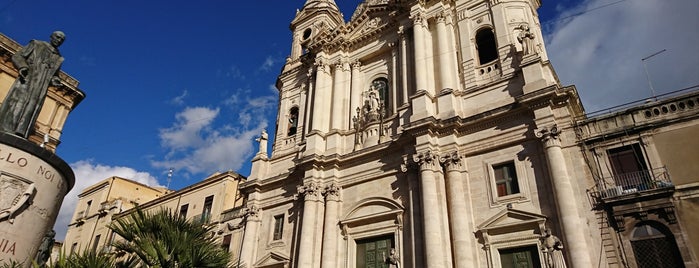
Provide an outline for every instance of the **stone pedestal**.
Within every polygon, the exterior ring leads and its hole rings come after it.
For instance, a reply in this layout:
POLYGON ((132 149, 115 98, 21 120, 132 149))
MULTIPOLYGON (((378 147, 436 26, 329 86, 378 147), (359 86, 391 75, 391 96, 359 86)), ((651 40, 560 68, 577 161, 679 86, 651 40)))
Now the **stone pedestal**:
POLYGON ((38 251, 44 235, 52 229, 64 198, 75 182, 74 174, 72 170, 64 161, 54 154, 24 139, 10 134, 0 133, 0 260, 6 261, 13 260, 27 264, 31 263, 38 251))

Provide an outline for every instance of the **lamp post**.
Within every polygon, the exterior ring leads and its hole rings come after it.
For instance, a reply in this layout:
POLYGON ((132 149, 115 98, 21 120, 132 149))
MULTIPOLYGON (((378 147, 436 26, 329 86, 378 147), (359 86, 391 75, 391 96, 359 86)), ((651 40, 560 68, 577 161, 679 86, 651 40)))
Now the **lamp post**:
POLYGON ((646 64, 646 60, 650 59, 650 58, 666 51, 666 49, 663 49, 651 55, 641 59, 644 69, 649 85, 652 95, 652 96, 655 101, 655 96, 656 96, 653 85, 650 78, 647 68, 646 64))

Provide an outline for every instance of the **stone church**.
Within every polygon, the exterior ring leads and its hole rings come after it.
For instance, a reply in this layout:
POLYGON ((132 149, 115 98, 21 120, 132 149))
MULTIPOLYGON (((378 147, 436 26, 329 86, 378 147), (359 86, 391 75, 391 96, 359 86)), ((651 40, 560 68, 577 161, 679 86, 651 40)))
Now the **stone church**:
MULTIPOLYGON (((622 254, 630 254, 633 243, 615 236, 605 211, 589 192, 601 190, 579 136, 584 126, 596 126, 594 120, 577 123, 586 116, 575 87, 561 85, 548 58, 537 13, 540 0, 367 0, 360 4, 346 23, 334 0, 307 0, 290 24, 292 35, 290 53, 276 83, 280 99, 274 143, 268 156, 266 132, 260 138, 260 152, 253 158, 251 175, 239 188, 248 196, 241 225, 245 225, 238 263, 252 267, 621 267, 622 254)), ((679 241, 686 264, 693 254, 679 241)), ((675 188, 669 183, 659 184, 666 190, 675 188)), ((585 132, 590 138, 598 134, 593 130, 585 132)), ((670 229, 682 233, 679 225, 670 229)), ((588 145, 597 142, 588 137, 588 145)))

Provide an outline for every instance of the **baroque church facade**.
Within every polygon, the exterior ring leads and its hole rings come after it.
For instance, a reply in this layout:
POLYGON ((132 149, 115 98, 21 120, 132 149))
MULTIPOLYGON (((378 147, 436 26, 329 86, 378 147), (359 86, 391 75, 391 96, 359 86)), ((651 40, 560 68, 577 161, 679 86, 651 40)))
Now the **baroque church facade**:
POLYGON ((603 240, 600 223, 585 190, 595 185, 574 134, 574 120, 585 113, 574 86, 561 86, 547 56, 537 12, 540 0, 461 0, 439 1, 368 0, 360 4, 347 23, 333 0, 307 0, 291 23, 291 52, 276 83, 280 98, 276 132, 271 152, 268 156, 265 134, 260 139, 260 152, 254 157, 251 175, 239 188, 247 195, 240 263, 254 267, 565 267, 592 267, 605 257, 599 247, 603 240))

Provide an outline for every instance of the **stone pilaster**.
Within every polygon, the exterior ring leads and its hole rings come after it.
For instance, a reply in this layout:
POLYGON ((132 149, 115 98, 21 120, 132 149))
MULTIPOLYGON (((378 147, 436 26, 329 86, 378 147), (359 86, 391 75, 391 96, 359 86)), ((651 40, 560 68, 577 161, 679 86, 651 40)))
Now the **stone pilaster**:
POLYGON ((321 260, 321 267, 326 268, 333 268, 338 267, 337 262, 338 257, 337 253, 338 237, 340 236, 338 224, 339 220, 338 216, 340 199, 340 188, 337 184, 333 183, 327 186, 323 191, 326 203, 325 210, 322 251, 321 260))
POLYGON ((448 206, 449 224, 451 232, 451 238, 453 247, 454 267, 475 267, 474 256, 475 249, 472 242, 472 226, 469 217, 472 212, 471 207, 465 196, 468 192, 463 186, 463 181, 468 179, 464 174, 466 171, 464 161, 457 151, 444 156, 440 160, 446 171, 446 188, 448 200, 448 206))
POLYGON ((400 67, 401 77, 400 75, 401 82, 402 100, 401 104, 409 103, 408 86, 408 70, 407 47, 407 40, 405 32, 404 26, 399 26, 398 34, 399 38, 399 43, 400 67))
POLYGON ((585 234, 582 230, 586 230, 579 224, 583 221, 579 215, 575 195, 570 178, 568 174, 564 155, 561 148, 560 131, 555 124, 554 125, 538 128, 535 132, 536 137, 540 138, 544 145, 547 160, 550 171, 553 188, 555 193, 557 206, 568 250, 570 254, 570 259, 573 267, 592 267, 588 252, 591 252, 586 243, 585 234))
POLYGON ((425 43, 426 35, 427 22, 421 14, 417 14, 412 17, 413 21, 414 39, 414 51, 415 55, 414 59, 416 87, 417 91, 423 90, 427 90, 427 75, 425 67, 426 65, 425 43))
POLYGON ((443 250, 443 245, 445 237, 443 237, 441 229, 442 222, 441 221, 442 215, 439 215, 439 203, 437 183, 437 172, 441 171, 438 160, 430 151, 426 151, 413 156, 413 161, 418 164, 420 171, 421 200, 423 213, 423 224, 426 267, 444 268, 447 254, 443 250))
POLYGON ((318 130, 324 133, 329 131, 330 116, 329 115, 331 112, 330 108, 331 102, 331 87, 332 79, 330 76, 330 67, 324 58, 318 57, 315 63, 316 69, 316 76, 314 97, 313 108, 313 117, 312 130, 318 130))
POLYGON ((244 213, 245 229, 242 246, 240 254, 240 258, 243 264, 247 266, 253 265, 257 246, 258 229, 261 222, 259 215, 260 213, 260 209, 254 205, 249 205, 245 209, 244 213))
MULTIPOLYGON (((350 105, 351 109, 359 108, 362 106, 361 99, 360 100, 362 90, 361 85, 361 79, 362 81, 361 72, 361 62, 357 60, 351 63, 351 90, 350 105)), ((354 113, 353 109, 350 113, 354 113)))
POLYGON ((445 91, 453 90, 457 87, 455 85, 454 72, 453 51, 450 50, 450 42, 447 29, 446 22, 448 14, 445 12, 439 14, 437 18, 437 23, 436 25, 438 38, 437 43, 439 56, 440 72, 440 79, 441 91, 445 91))
POLYGON ((298 267, 314 267, 313 263, 314 257, 315 232, 317 219, 316 218, 318 208, 318 204, 322 199, 320 186, 313 182, 309 182, 297 188, 299 197, 303 196, 304 204, 302 220, 301 233, 299 244, 298 267))

